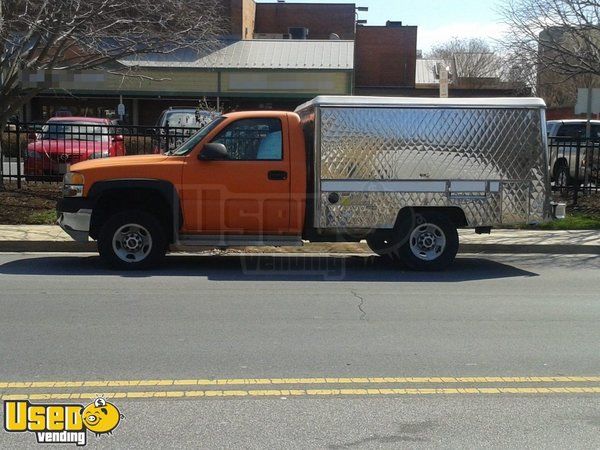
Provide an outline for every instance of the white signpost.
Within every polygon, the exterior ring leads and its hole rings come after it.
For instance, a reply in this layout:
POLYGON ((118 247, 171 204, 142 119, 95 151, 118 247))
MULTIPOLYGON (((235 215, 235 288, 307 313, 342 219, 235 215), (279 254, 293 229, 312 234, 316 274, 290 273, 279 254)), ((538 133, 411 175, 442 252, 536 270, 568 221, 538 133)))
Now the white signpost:
POLYGON ((586 116, 588 121, 586 129, 586 137, 589 138, 591 133, 591 126, 592 114, 600 114, 600 88, 594 88, 590 89, 586 88, 579 88, 577 102, 575 106, 575 114, 586 114, 586 116))
POLYGON ((589 89, 585 88, 579 88, 578 93, 577 102, 575 108, 575 113, 578 114, 600 114, 600 88, 594 88, 590 91, 589 89))
POLYGON ((125 106, 123 102, 123 97, 121 94, 119 97, 119 103, 117 107, 117 115, 118 115, 121 122, 122 122, 126 112, 125 106))
POLYGON ((440 98, 448 98, 449 96, 449 72, 448 68, 444 65, 440 65, 440 72, 439 76, 440 80, 440 98))

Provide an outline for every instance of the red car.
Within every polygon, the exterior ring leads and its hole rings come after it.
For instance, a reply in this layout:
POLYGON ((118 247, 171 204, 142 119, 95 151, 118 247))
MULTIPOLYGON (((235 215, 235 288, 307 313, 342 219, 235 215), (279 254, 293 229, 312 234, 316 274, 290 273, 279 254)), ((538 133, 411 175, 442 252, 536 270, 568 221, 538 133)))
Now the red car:
POLYGON ((24 173, 27 179, 47 179, 60 178, 67 172, 70 165, 88 159, 122 156, 126 155, 123 136, 115 134, 116 128, 111 120, 102 118, 80 117, 56 117, 49 120, 43 127, 41 133, 32 136, 32 141, 28 144, 26 157, 24 163, 24 173))

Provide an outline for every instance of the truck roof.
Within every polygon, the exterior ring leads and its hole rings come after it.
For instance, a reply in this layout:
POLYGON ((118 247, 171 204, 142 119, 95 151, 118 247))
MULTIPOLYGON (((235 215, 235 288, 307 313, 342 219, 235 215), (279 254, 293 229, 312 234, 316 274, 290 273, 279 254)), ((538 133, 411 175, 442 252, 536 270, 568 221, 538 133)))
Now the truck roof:
MULTIPOLYGON (((546 122, 549 124, 563 123, 566 124, 587 124, 587 119, 553 119, 555 120, 550 120, 546 122)), ((589 121, 593 124, 600 124, 600 120, 597 120, 593 119, 589 121)))
POLYGON ((437 107, 441 108, 462 107, 488 107, 511 108, 546 108, 546 103, 540 98, 444 98, 387 97, 347 96, 319 96, 314 99, 299 106, 295 112, 308 108, 318 106, 343 106, 350 107, 354 106, 381 107, 392 107, 396 106, 401 107, 437 107))

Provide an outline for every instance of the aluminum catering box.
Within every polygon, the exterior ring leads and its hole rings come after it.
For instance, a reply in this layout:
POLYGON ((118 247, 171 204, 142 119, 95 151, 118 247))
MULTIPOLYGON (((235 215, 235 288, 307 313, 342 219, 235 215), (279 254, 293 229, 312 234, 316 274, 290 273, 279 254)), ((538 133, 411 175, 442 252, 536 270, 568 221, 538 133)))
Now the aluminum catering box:
POLYGON ((399 209, 410 206, 458 207, 464 211, 469 227, 485 227, 545 221, 550 216, 548 163, 545 121, 545 103, 539 98, 436 99, 321 96, 298 107, 308 147, 307 152, 314 168, 311 182, 314 198, 309 219, 316 229, 385 229, 393 228, 399 209))

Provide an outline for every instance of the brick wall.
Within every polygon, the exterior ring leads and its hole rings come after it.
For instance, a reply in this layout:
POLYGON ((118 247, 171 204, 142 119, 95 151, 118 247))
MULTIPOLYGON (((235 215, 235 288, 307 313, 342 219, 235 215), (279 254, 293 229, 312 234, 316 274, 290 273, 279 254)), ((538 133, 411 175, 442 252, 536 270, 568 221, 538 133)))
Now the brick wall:
POLYGON ((317 4, 299 3, 295 4, 281 3, 257 3, 256 8, 256 20, 255 33, 287 34, 290 27, 304 27, 309 28, 309 39, 329 39, 330 33, 336 33, 343 39, 350 40, 354 39, 355 19, 355 4, 317 4))
POLYGON ((255 25, 256 4, 254 0, 226 0, 225 3, 227 12, 230 18, 231 30, 231 36, 240 39, 252 39, 253 37, 255 25))
POLYGON ((364 87, 404 87, 415 88, 415 79, 417 42, 417 26, 392 27, 380 26, 357 26, 355 50, 355 84, 357 88, 364 87))
POLYGON ((243 9, 242 26, 242 33, 243 39, 253 39, 255 28, 256 4, 254 0, 242 0, 244 5, 243 9))

